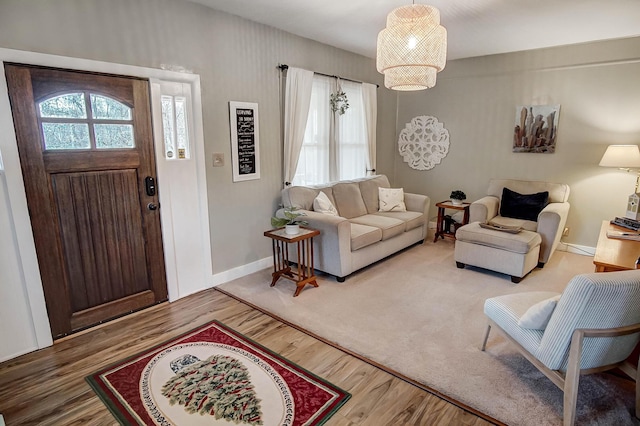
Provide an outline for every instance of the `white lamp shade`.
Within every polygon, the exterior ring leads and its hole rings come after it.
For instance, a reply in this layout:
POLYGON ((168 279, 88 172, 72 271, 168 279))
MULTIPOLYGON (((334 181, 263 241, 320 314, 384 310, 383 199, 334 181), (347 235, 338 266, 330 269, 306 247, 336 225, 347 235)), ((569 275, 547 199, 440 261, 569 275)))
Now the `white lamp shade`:
POLYGON ((377 70, 385 75, 385 87, 397 90, 419 90, 433 87, 436 83, 436 74, 444 68, 446 63, 447 33, 445 28, 440 25, 440 15, 438 9, 425 5, 410 5, 395 9, 387 16, 387 27, 380 32, 377 41, 377 70))
POLYGON ((638 145, 610 145, 605 152, 598 166, 608 167, 627 168, 640 168, 640 150, 638 145))

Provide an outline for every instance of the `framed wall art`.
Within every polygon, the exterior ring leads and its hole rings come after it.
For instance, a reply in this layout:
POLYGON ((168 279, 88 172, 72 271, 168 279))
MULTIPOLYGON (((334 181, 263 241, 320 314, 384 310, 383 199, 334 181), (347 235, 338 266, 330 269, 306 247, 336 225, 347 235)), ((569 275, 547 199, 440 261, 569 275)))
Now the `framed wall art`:
POLYGON ((252 103, 229 101, 230 115, 230 123, 232 151, 233 173, 233 182, 260 179, 259 129, 258 103, 252 103))
POLYGON ((560 105, 537 105, 535 106, 520 106, 516 107, 516 114, 513 139, 513 152, 554 153, 556 148, 556 138, 558 125, 560 105))

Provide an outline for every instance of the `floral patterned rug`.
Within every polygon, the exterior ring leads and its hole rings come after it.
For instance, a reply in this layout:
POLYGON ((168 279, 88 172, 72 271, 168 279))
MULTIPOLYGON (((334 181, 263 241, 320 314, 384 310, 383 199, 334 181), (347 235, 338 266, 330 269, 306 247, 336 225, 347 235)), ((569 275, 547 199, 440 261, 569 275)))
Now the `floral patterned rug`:
POLYGON ((233 330, 218 321, 214 321, 156 347, 129 358, 88 376, 86 380, 121 424, 157 425, 295 425, 321 425, 330 417, 350 398, 349 394, 233 330))

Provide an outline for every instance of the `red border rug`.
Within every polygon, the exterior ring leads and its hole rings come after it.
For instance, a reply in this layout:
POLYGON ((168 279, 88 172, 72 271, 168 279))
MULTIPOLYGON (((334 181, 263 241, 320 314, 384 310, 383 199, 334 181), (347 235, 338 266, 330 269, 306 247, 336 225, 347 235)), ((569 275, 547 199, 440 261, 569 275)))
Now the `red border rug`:
POLYGON ((350 398, 350 394, 231 329, 218 321, 213 321, 174 339, 103 369, 85 378, 89 384, 121 424, 160 425, 227 425, 231 424, 262 425, 322 425, 350 398))

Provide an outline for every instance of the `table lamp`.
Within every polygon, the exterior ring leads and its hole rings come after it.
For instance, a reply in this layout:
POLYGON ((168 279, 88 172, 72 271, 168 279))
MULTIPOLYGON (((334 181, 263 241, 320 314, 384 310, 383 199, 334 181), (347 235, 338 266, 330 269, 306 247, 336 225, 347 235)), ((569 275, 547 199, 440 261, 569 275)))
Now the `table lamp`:
POLYGON ((609 145, 598 165, 605 167, 615 167, 628 172, 634 171, 638 174, 634 193, 628 197, 626 217, 635 220, 640 220, 639 203, 640 205, 640 194, 638 194, 638 189, 640 181, 640 150, 638 145, 609 145))

